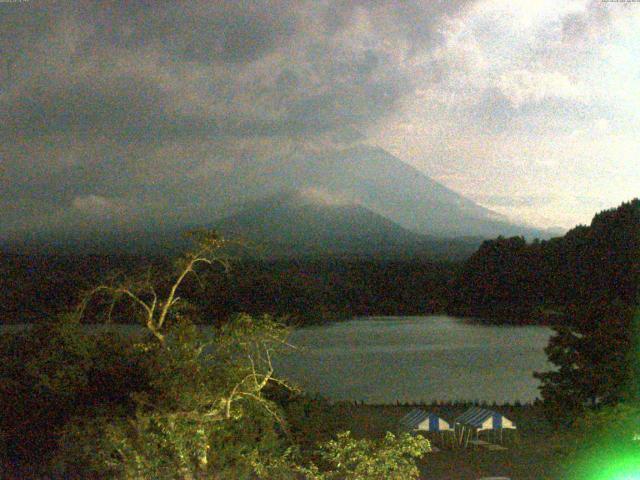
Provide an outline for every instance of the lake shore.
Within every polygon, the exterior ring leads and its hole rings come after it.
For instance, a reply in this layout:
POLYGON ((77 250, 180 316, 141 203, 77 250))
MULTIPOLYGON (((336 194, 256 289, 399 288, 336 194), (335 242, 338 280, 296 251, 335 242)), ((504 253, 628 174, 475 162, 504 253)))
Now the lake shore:
MULTIPOLYGON (((438 443, 437 436, 433 437, 434 445, 438 447, 438 451, 426 454, 419 463, 423 480, 474 480, 486 476, 503 476, 520 480, 566 480, 559 460, 564 452, 563 437, 569 431, 555 430, 550 426, 539 405, 505 405, 488 407, 504 415, 515 423, 518 435, 503 443, 507 450, 493 451, 473 447, 453 449, 444 447, 438 443)), ((305 433, 308 437, 329 436, 332 429, 346 429, 352 431, 355 437, 373 439, 382 438, 387 431, 400 432, 399 420, 415 407, 436 414, 451 422, 474 403, 435 403, 404 405, 367 405, 351 402, 326 403, 319 399, 320 407, 310 409, 311 414, 305 419, 305 433)))

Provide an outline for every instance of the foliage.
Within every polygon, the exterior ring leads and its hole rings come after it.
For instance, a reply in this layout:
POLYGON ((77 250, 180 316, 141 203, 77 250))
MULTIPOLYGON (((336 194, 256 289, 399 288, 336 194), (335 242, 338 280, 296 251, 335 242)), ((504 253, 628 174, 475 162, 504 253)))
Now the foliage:
POLYGON ((214 232, 196 231, 191 234, 195 244, 195 248, 176 260, 174 273, 165 292, 159 291, 156 280, 149 269, 146 275, 132 278, 117 279, 107 284, 100 284, 85 294, 78 308, 78 316, 82 317, 88 305, 95 296, 99 295, 106 296, 108 302, 107 321, 111 321, 111 315, 117 303, 124 299, 131 303, 139 312, 145 326, 160 342, 164 341, 163 331, 167 321, 174 317, 178 318, 187 305, 178 295, 178 290, 189 275, 198 278, 196 267, 200 264, 212 265, 219 264, 228 269, 230 264, 224 250, 228 242, 214 232))
POLYGON ((313 461, 305 461, 297 448, 289 448, 278 457, 254 462, 258 478, 266 480, 282 480, 295 478, 302 480, 409 480, 419 478, 420 472, 415 462, 430 451, 430 442, 422 436, 413 436, 406 433, 398 437, 388 431, 384 438, 377 440, 353 438, 349 430, 337 434, 335 438, 319 445, 313 461))
MULTIPOLYGON (((221 276, 222 266, 205 268, 201 264, 197 269, 198 276, 190 275, 181 283, 179 296, 198 312, 193 321, 209 323, 220 322, 239 312, 246 312, 256 316, 266 313, 278 318, 287 317, 292 324, 319 323, 362 315, 409 315, 443 312, 448 293, 448 285, 457 265, 418 259, 399 260, 340 258, 263 260, 246 259, 234 261, 233 269, 221 276)), ((0 255, 0 286, 7 294, 0 316, 0 323, 27 323, 53 317, 51 313, 67 311, 78 303, 78 289, 88 292, 105 277, 113 277, 105 285, 142 284, 149 278, 153 278, 155 290, 167 293, 176 266, 163 257, 151 258, 140 256, 38 256, 0 255), (111 272, 120 272, 116 277, 111 272)), ((116 323, 140 323, 143 311, 119 300, 111 311, 111 320, 116 323)), ((106 321, 110 300, 106 294, 93 298, 85 313, 86 321, 106 321)), ((149 292, 139 292, 144 299, 149 292)))
POLYGON ((545 350, 550 361, 557 366, 556 370, 535 374, 541 381, 541 393, 551 421, 569 422, 580 414, 587 405, 614 404, 626 397, 633 386, 633 369, 636 362, 634 344, 637 327, 634 322, 635 309, 619 302, 599 303, 572 308, 570 312, 573 316, 572 327, 555 327, 556 333, 550 340, 545 350))
POLYGON ((637 400, 636 402, 622 402, 618 404, 610 406, 605 406, 599 409, 588 411, 575 422, 574 429, 577 438, 583 442, 586 438, 597 444, 602 444, 601 439, 605 438, 617 445, 624 444, 635 445, 640 448, 640 404, 637 400))
POLYGON ((412 436, 406 433, 397 438, 389 431, 382 440, 356 439, 352 438, 351 433, 347 431, 338 434, 336 438, 321 445, 318 453, 319 457, 319 466, 312 464, 308 467, 302 469, 310 480, 405 480, 418 478, 420 473, 416 465, 415 460, 420 458, 426 453, 430 451, 430 444, 428 440, 420 436, 412 436))
POLYGON ((227 243, 212 232, 198 232, 195 237, 196 248, 177 261, 174 273, 166 275, 148 269, 141 275, 114 278, 109 282, 87 291, 77 311, 51 324, 26 329, 3 337, 0 342, 0 375, 2 418, 0 428, 8 439, 8 456, 15 462, 27 464, 44 452, 57 450, 55 461, 57 471, 62 477, 191 478, 207 473, 232 471, 231 477, 242 478, 250 473, 249 455, 269 450, 281 440, 284 424, 278 406, 263 395, 262 390, 272 383, 288 386, 275 377, 271 360, 273 352, 284 346, 288 330, 267 317, 254 318, 241 314, 219 328, 201 331, 189 320, 194 311, 178 296, 186 278, 197 278, 196 265, 203 264, 229 266, 222 250, 227 243), (80 323, 80 319, 110 319, 116 308, 141 316, 146 334, 136 334, 126 340, 103 329, 94 330, 80 323))
POLYGON ((639 299, 640 277, 640 199, 635 199, 616 208, 596 214, 590 226, 578 226, 562 237, 528 244, 520 237, 495 239, 484 242, 476 253, 468 259, 460 270, 452 288, 452 297, 448 308, 451 313, 478 316, 486 318, 496 317, 520 323, 544 322, 569 324, 575 317, 571 315, 563 316, 564 308, 587 303, 620 301, 628 305, 635 305, 639 299))
POLYGON ((530 267, 531 261, 527 245, 523 237, 516 237, 510 238, 498 237, 497 239, 484 241, 478 251, 467 260, 457 278, 454 290, 455 294, 449 308, 464 314, 480 310, 490 316, 507 307, 516 315, 521 312, 513 310, 526 311, 542 301, 532 287, 538 286, 532 280, 530 267))
POLYGON ((3 433, 7 456, 16 464, 25 464, 46 461, 48 455, 55 447, 58 431, 72 418, 79 416, 91 418, 97 410, 118 408, 126 411, 134 408, 128 394, 138 389, 146 382, 146 373, 130 342, 113 330, 87 331, 85 326, 80 325, 74 316, 64 316, 57 321, 3 334, 0 339, 0 429, 3 433))
POLYGON ((144 389, 131 393, 136 409, 129 415, 118 415, 108 412, 98 419, 79 418, 64 430, 64 446, 57 458, 58 469, 68 477, 82 464, 82 470, 112 478, 144 479, 201 478, 249 478, 253 471, 250 455, 271 455, 281 446, 284 424, 279 407, 264 396, 261 391, 271 382, 285 384, 273 375, 271 356, 276 349, 284 345, 287 331, 267 317, 256 319, 241 314, 222 328, 215 330, 200 329, 186 321, 177 322, 163 332, 162 342, 155 338, 137 344, 136 348, 144 355, 148 382, 144 389), (99 450, 92 450, 89 445, 100 445, 99 450))

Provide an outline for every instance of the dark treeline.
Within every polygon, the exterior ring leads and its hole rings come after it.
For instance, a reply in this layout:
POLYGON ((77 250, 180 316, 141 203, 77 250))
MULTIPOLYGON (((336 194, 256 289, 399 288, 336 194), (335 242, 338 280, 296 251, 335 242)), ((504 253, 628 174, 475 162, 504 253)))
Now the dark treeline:
MULTIPOLYGON (((237 260, 227 274, 219 270, 208 271, 186 282, 182 295, 196 305, 206 321, 220 321, 237 312, 264 313, 287 317, 291 323, 304 324, 343 319, 358 315, 401 315, 437 313, 445 309, 450 281, 458 265, 421 259, 397 260, 332 258, 309 259, 267 261, 237 260)), ((27 323, 43 321, 74 306, 82 292, 113 275, 139 275, 138 267, 153 263, 158 271, 166 270, 168 260, 161 257, 61 255, 33 256, 5 255, 0 258, 0 289, 3 293, 4 308, 0 314, 0 323, 27 323)), ((128 322, 127 312, 123 311, 118 321, 128 322)))
POLYGON ((501 238, 484 242, 476 253, 465 262, 451 288, 451 297, 446 311, 453 314, 520 323, 564 323, 565 313, 573 307, 590 303, 611 303, 615 301, 633 306, 637 301, 640 282, 640 200, 636 199, 615 209, 603 211, 595 216, 590 226, 578 226, 567 233, 564 237, 528 243, 521 237, 501 238))
MULTIPOLYGON (((237 312, 262 313, 288 317, 293 324, 304 324, 343 319, 359 315, 400 315, 446 313, 488 319, 501 323, 566 323, 571 306, 597 302, 609 303, 615 300, 631 306, 636 301, 640 276, 640 201, 636 199, 596 215, 590 226, 578 226, 562 237, 528 243, 522 237, 500 238, 486 241, 465 263, 441 262, 420 258, 394 260, 370 257, 316 257, 274 260, 236 260, 229 272, 209 271, 199 281, 193 279, 185 285, 183 294, 203 313, 207 321, 220 321, 237 312)), ((168 258, 115 255, 5 255, 0 256, 0 290, 3 294, 3 308, 0 314, 0 323, 19 323, 41 321, 69 308, 77 302, 79 293, 115 273, 134 274, 141 265, 154 264, 159 272, 167 269, 168 258)))
POLYGON ((230 275, 213 277, 207 284, 207 294, 201 295, 211 313, 210 317, 221 318, 234 311, 244 311, 254 314, 265 312, 278 316, 287 315, 296 323, 309 323, 340 319, 360 315, 403 315, 443 312, 448 294, 448 284, 455 268, 454 264, 436 263, 424 260, 401 261, 326 259, 322 260, 295 260, 271 262, 244 262, 235 266, 230 275))
POLYGON ((32 255, 0 254, 0 290, 2 296, 3 306, 0 316, 0 324, 30 323, 48 321, 60 313, 68 310, 77 304, 81 292, 95 285, 101 280, 114 272, 132 271, 139 266, 144 259, 133 256, 79 255, 32 255))

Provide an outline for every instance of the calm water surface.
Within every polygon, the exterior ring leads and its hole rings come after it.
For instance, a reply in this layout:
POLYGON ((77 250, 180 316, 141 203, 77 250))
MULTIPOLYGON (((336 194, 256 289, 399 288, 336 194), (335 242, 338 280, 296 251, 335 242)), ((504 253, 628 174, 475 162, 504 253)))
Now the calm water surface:
MULTIPOLYGON (((301 348, 274 361, 279 375, 290 379, 308 391, 338 400, 354 400, 376 403, 412 402, 442 400, 484 400, 490 402, 533 401, 538 395, 538 381, 531 376, 534 371, 544 371, 551 368, 543 351, 553 331, 544 327, 483 326, 448 316, 426 316, 422 317, 369 317, 320 326, 301 328, 293 332, 289 342, 301 348)), ((134 326, 117 326, 133 334, 142 330, 134 326)), ((24 325, 0 326, 3 331, 25 328, 24 325)))
POLYGON ((303 349, 278 359, 277 370, 310 392, 316 392, 336 400, 354 400, 385 403, 400 401, 465 400, 484 400, 491 402, 533 401, 538 395, 538 381, 531 376, 534 371, 543 371, 551 368, 543 351, 553 331, 544 327, 481 326, 448 316, 428 316, 424 317, 367 317, 336 324, 302 328, 293 333, 291 342, 303 349))

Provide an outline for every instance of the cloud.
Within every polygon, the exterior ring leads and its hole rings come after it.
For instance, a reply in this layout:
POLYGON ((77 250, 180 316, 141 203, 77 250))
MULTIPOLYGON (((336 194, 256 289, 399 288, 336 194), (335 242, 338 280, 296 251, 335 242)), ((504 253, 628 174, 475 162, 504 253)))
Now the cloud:
POLYGON ((34 136, 54 129, 83 134, 93 129, 129 140, 131 136, 169 139, 180 135, 221 136, 292 135, 337 128, 345 124, 362 126, 371 123, 393 107, 398 98, 412 88, 392 49, 379 37, 374 24, 360 18, 345 22, 341 30, 330 36, 311 23, 302 5, 282 1, 241 4, 234 2, 194 2, 179 5, 171 3, 74 2, 75 8, 65 8, 54 2, 55 8, 35 7, 40 21, 8 26, 23 40, 14 42, 18 59, 10 65, 11 74, 4 83, 3 120, 11 120, 8 132, 34 136), (40 32, 27 38, 22 29, 40 32), (32 66, 43 62, 46 68, 32 66))
POLYGON ((559 72, 531 71, 524 69, 517 70, 503 73, 498 80, 498 87, 502 94, 517 108, 527 103, 539 103, 546 99, 553 98, 560 98, 581 101, 588 101, 588 87, 581 82, 559 72))
POLYGON ((528 195, 521 196, 513 195, 515 196, 499 195, 480 195, 476 197, 480 203, 490 208, 501 207, 534 207, 549 204, 553 199, 548 196, 534 196, 528 195))
POLYGON ((119 201, 98 195, 92 195, 80 196, 75 197, 72 202, 72 206, 80 212, 85 215, 102 217, 120 213, 124 210, 124 206, 119 201))
MULTIPOLYGON (((59 220, 67 223, 71 214, 107 212, 106 198, 130 198, 136 205, 162 216, 162 207, 187 210, 195 197, 206 203, 230 193, 225 187, 203 183, 197 172, 229 172, 227 165, 261 162, 279 155, 290 141, 304 145, 349 143, 397 109, 402 98, 411 94, 415 86, 403 62, 408 52, 429 47, 427 32, 449 8, 428 8, 422 23, 406 29, 416 19, 391 2, 196 1, 189 2, 35 1, 0 5, 0 33, 5 61, 0 77, 0 188, 13 207, 4 209, 2 226, 56 222, 47 212, 62 210, 71 212, 59 220), (382 27, 390 36, 379 34, 382 27), (267 147, 261 152, 253 146, 267 147)), ((137 218, 130 209, 121 209, 122 221, 137 218)), ((209 182, 220 180, 214 173, 209 182)))
POLYGON ((326 189, 318 187, 308 187, 301 190, 301 194, 304 199, 316 204, 330 206, 346 206, 353 205, 357 203, 355 200, 344 194, 331 192, 326 189))
MULTIPOLYGON (((567 13, 562 19, 562 37, 564 42, 570 43, 583 42, 589 39, 600 36, 607 31, 611 25, 612 15, 615 15, 605 3, 600 0, 590 0, 583 8, 576 11, 567 13)), ((620 6, 618 10, 626 8, 624 6, 620 6)))

